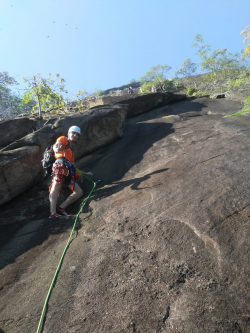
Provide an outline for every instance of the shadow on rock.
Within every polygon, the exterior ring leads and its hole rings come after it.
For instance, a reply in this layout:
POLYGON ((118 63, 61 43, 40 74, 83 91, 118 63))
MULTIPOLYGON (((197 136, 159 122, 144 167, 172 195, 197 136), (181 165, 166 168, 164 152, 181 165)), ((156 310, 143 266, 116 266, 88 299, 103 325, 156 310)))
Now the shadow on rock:
POLYGON ((51 220, 47 219, 32 221, 24 225, 12 238, 1 250, 0 259, 0 269, 2 269, 6 266, 14 262, 16 258, 33 248, 44 243, 44 241, 48 239, 50 235, 61 234, 72 228, 73 222, 74 217, 62 217, 55 219, 51 220))
MULTIPOLYGON (((109 146, 99 150, 97 153, 100 157, 99 159, 92 162, 87 165, 88 169, 92 171, 96 177, 101 178, 103 181, 98 189, 93 193, 92 198, 96 199, 108 196, 112 193, 120 191, 125 187, 130 186, 132 190, 138 190, 140 183, 144 181, 154 174, 166 171, 167 169, 158 170, 141 177, 137 176, 140 171, 140 164, 143 160, 144 155, 150 148, 154 150, 154 144, 169 135, 174 133, 173 124, 158 121, 146 123, 132 120, 125 129, 123 139, 116 142, 109 146), (104 185, 111 186, 111 187, 104 189, 104 185), (127 180, 119 181, 125 177, 129 179, 127 180)), ((143 170, 147 169, 147 166, 143 166, 143 170)), ((88 188, 92 184, 86 184, 88 188)))
MULTIPOLYGON (((159 119, 148 123, 144 116, 142 123, 140 117, 128 119, 125 129, 123 138, 97 151, 98 159, 87 165, 88 170, 93 171, 94 175, 93 179, 103 178, 102 187, 106 184, 111 185, 111 189, 97 189, 90 198, 95 199, 101 197, 108 196, 115 191, 118 191, 127 186, 131 186, 132 190, 138 190, 141 182, 149 178, 153 174, 165 171, 166 169, 155 171, 141 177, 138 174, 136 165, 138 165, 143 159, 144 154, 150 149, 154 149, 154 144, 158 141, 175 132, 172 124, 163 122, 159 119), (126 178, 122 180, 126 176, 126 178)), ((11 206, 20 206, 20 210, 16 214, 22 213, 23 217, 30 217, 31 213, 27 208, 32 209, 32 220, 28 219, 29 222, 22 220, 21 226, 11 232, 11 225, 2 228, 2 233, 1 237, 3 240, 7 238, 1 252, 0 266, 4 267, 9 264, 14 262, 17 257, 28 251, 32 248, 42 244, 49 238, 51 234, 59 234, 72 227, 72 217, 64 218, 59 218, 56 222, 44 218, 49 212, 48 191, 42 192, 39 199, 39 193, 35 194, 33 189, 31 195, 30 202, 27 202, 27 195, 11 203, 11 206), (36 212, 40 212, 36 218, 36 212), (21 206, 24 205, 23 212, 21 206)), ((84 198, 71 205, 67 210, 69 214, 75 214, 81 207, 84 201, 84 198)), ((85 199, 91 190, 93 185, 90 181, 86 180, 80 185, 83 189, 85 199)), ((14 207, 11 210, 10 204, 2 208, 5 217, 9 217, 8 212, 12 210, 12 215, 14 207)), ((75 163, 80 168, 86 171, 86 164, 82 166, 75 163)), ((84 208, 84 212, 88 212, 88 202, 84 208)), ((59 200, 59 205, 63 197, 63 195, 59 200)), ((149 119, 151 114, 148 114, 149 119)))
POLYGON ((120 191, 126 187, 131 186, 129 187, 133 190, 139 190, 148 189, 152 187, 139 187, 141 183, 151 178, 152 175, 158 174, 166 171, 170 169, 168 168, 164 168, 148 174, 144 176, 128 180, 117 182, 112 182, 108 188, 106 189, 102 189, 102 188, 93 193, 93 198, 98 197, 98 199, 100 199, 107 196, 111 194, 110 191, 113 194, 120 191))

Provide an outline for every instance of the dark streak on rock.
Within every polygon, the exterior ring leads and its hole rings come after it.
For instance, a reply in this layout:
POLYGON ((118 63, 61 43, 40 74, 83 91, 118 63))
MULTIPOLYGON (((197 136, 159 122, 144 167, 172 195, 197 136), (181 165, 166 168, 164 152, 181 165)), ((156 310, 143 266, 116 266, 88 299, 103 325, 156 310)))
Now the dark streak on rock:
POLYGON ((163 322, 164 324, 169 317, 170 313, 170 306, 167 306, 166 314, 165 315, 163 319, 163 322))

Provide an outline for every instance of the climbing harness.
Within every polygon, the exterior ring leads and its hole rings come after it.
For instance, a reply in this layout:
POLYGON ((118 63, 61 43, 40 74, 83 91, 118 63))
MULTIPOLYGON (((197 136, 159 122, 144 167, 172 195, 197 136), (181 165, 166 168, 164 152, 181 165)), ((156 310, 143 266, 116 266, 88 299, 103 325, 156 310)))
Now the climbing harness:
POLYGON ((53 165, 52 171, 53 179, 57 182, 62 182, 65 175, 66 178, 68 176, 70 171, 68 165, 59 159, 53 165))
MULTIPOLYGON (((62 157, 58 159, 57 159, 53 165, 52 169, 53 181, 60 182, 62 182, 65 178, 66 177, 70 177, 70 179, 68 179, 70 182, 70 189, 73 191, 75 187, 75 169, 74 165, 69 162, 66 158, 62 157)), ((67 184, 67 180, 66 178, 66 182, 67 184)))
MULTIPOLYGON (((79 180, 81 177, 81 182, 83 182, 83 178, 80 170, 74 167, 74 165, 69 162, 66 158, 62 157, 58 158, 53 165, 52 169, 52 173, 53 179, 52 183, 49 187, 49 192, 51 192, 52 186, 54 181, 57 182, 63 182, 63 180, 66 185, 70 185, 70 188, 73 192, 75 188, 75 180, 79 180)), ((63 189, 61 188, 58 193, 58 197, 63 189)))
MULTIPOLYGON (((84 206, 94 190, 96 186, 96 184, 100 182, 102 180, 99 180, 95 182, 91 179, 85 175, 81 173, 81 180, 83 179, 82 176, 83 176, 93 183, 93 185, 92 189, 89 194, 85 200, 78 213, 75 219, 75 221, 71 232, 68 240, 65 247, 61 257, 55 273, 50 286, 47 296, 45 301, 40 319, 36 333, 39 333, 42 325, 44 316, 46 312, 46 310, 50 295, 54 286, 55 282, 56 279, 62 263, 66 252, 69 246, 73 233, 75 229, 76 223, 80 214, 82 211, 84 206)), ((80 173, 80 172, 77 168, 78 173, 80 173)))

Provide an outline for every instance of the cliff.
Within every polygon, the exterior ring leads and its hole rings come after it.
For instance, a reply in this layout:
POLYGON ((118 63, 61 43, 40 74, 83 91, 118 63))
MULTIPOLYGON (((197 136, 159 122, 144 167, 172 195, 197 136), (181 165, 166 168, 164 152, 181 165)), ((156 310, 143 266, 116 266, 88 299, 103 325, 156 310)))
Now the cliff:
MULTIPOLYGON (((225 117, 240 110, 242 106, 240 102, 223 99, 211 99, 204 97, 193 99, 177 99, 175 103, 169 104, 169 97, 164 106, 163 100, 146 112, 125 119, 119 136, 79 158, 76 164, 80 169, 93 171, 93 180, 102 179, 79 217, 75 233, 65 257, 49 302, 42 332, 248 332, 250 328, 249 311, 250 205, 249 146, 250 138, 249 127, 250 121, 249 114, 231 118, 225 117)), ((47 293, 76 216, 84 199, 78 201, 68 209, 69 216, 49 221, 48 181, 37 183, 1 206, 1 290, 0 327, 4 333, 35 332, 47 293)), ((37 135, 34 139, 21 139, 18 150, 29 142, 41 149, 37 135)), ((63 120, 52 125, 51 131, 67 129, 63 120)), ((82 186, 86 197, 91 189, 91 183, 85 180, 82 186)), ((129 104, 120 104, 119 111, 128 113, 129 104)), ((70 192, 64 190, 59 200, 62 201, 70 192)), ((4 150, 5 155, 12 150, 4 150)))

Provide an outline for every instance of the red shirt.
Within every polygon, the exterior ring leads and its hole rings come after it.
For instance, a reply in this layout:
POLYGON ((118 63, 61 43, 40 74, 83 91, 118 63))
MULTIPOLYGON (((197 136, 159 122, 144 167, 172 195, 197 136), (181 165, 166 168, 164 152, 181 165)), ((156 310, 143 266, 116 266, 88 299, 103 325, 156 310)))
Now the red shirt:
POLYGON ((60 136, 56 141, 56 142, 60 142, 62 143, 62 147, 60 149, 61 150, 59 153, 55 153, 55 158, 57 159, 61 157, 65 157, 71 164, 74 164, 75 156, 72 144, 65 136, 60 136), (66 149, 65 148, 68 143, 70 143, 70 147, 72 148, 67 148, 66 150, 62 150, 62 149, 66 149))

